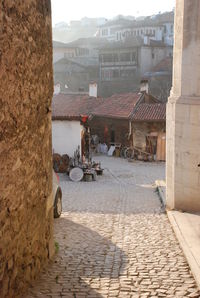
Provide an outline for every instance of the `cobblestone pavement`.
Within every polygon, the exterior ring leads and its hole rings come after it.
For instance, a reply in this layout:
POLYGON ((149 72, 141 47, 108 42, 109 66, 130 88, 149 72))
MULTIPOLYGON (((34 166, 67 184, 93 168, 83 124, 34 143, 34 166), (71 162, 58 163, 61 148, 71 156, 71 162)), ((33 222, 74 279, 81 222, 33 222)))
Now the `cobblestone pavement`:
POLYGON ((63 192, 63 216, 55 221, 55 237, 59 245, 59 251, 52 263, 48 266, 30 291, 27 297, 67 297, 72 298, 95 297, 196 297, 200 297, 196 284, 166 216, 162 211, 158 197, 152 184, 155 180, 164 178, 164 164, 135 162, 130 163, 125 160, 105 157, 96 157, 96 160, 101 160, 106 173, 95 182, 83 182, 75 183, 66 180, 66 176, 61 176, 61 184, 63 192))

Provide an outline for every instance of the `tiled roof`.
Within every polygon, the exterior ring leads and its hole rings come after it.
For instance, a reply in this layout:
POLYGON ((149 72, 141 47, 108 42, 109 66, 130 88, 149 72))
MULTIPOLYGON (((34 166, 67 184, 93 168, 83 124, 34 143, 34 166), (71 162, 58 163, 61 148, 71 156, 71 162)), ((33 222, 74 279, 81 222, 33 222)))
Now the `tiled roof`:
POLYGON ((139 36, 132 36, 131 38, 127 38, 123 41, 116 41, 110 42, 107 44, 98 48, 101 50, 114 49, 128 48, 131 47, 139 47, 143 45, 144 44, 143 39, 139 36))
POLYGON ((142 104, 138 105, 133 115, 132 120, 135 121, 165 121, 166 117, 166 104, 164 103, 151 103, 153 104, 145 103, 140 103, 142 104))
POLYGON ((106 38, 94 37, 89 37, 87 38, 80 38, 71 42, 66 45, 70 46, 74 46, 81 47, 79 46, 87 47, 96 46, 94 47, 101 45, 109 43, 106 38))
POLYGON ((52 104, 52 116, 53 120, 79 120, 81 115, 91 115, 100 117, 122 119, 131 119, 134 121, 165 121, 166 117, 166 104, 160 103, 139 103, 143 95, 140 93, 135 93, 115 94, 110 97, 105 99, 99 98, 90 97, 86 94, 64 94, 60 93, 60 94, 54 96, 52 104))
POLYGON ((174 21, 174 12, 172 11, 168 12, 167 12, 160 14, 159 14, 152 16, 148 16, 141 20, 137 19, 133 21, 132 22, 131 26, 125 25, 124 28, 129 28, 131 27, 136 28, 141 27, 145 27, 152 26, 150 27, 157 26, 161 27, 160 26, 165 23, 173 23, 174 21))
POLYGON ((64 119, 73 120, 79 120, 80 116, 83 115, 87 115, 89 116, 93 111, 96 108, 102 103, 102 99, 97 98, 89 97, 89 95, 83 94, 65 94, 59 93, 61 94, 56 95, 53 97, 52 106, 52 116, 53 120, 66 120, 64 119))
POLYGON ((101 28, 113 26, 122 26, 129 25, 133 22, 132 21, 127 19, 121 18, 120 19, 110 20, 105 23, 105 24, 98 26, 101 28))
POLYGON ((138 102, 142 95, 141 93, 126 93, 124 94, 115 94, 108 98, 104 99, 102 104, 97 108, 94 110, 93 115, 105 117, 115 118, 128 119, 130 118, 133 112, 135 106, 138 102))

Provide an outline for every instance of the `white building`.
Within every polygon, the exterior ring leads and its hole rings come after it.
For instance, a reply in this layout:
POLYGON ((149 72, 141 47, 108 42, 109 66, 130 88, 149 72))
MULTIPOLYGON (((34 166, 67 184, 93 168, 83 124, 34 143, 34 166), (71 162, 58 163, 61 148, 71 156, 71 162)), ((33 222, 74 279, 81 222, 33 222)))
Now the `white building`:
POLYGON ((64 119, 66 120, 53 120, 52 125, 52 132, 53 152, 55 153, 59 153, 60 155, 67 154, 69 155, 67 156, 73 157, 75 151, 78 147, 81 148, 81 137, 82 129, 83 129, 80 123, 80 120, 70 120, 64 119))
POLYGON ((54 95, 52 105, 52 142, 53 152, 63 155, 63 154, 67 154, 71 157, 73 157, 75 150, 79 147, 81 151, 81 141, 84 129, 81 123, 81 118, 84 116, 89 116, 91 111, 98 106, 101 102, 101 100, 96 98, 97 94, 97 83, 91 83, 89 93, 69 93, 67 94, 61 93, 54 95))
POLYGON ((110 41, 123 41, 127 38, 129 38, 132 36, 138 36, 143 38, 144 42, 148 39, 157 41, 161 41, 167 45, 173 45, 173 34, 174 16, 174 12, 166 12, 168 13, 159 14, 154 16, 146 17, 141 20, 128 20, 122 17, 108 22, 99 28, 99 36, 105 38, 110 41))
POLYGON ((126 39, 131 37, 132 36, 139 36, 143 38, 144 42, 148 39, 159 41, 163 41, 163 26, 155 25, 144 25, 146 26, 141 26, 137 27, 135 26, 127 28, 119 29, 121 30, 116 31, 116 41, 123 41, 126 39))
POLYGON ((99 27, 99 29, 98 33, 99 37, 104 38, 105 38, 110 41, 116 41, 116 32, 122 28, 124 26, 130 25, 132 22, 132 21, 122 18, 114 20, 112 20, 107 22, 103 25, 99 27))

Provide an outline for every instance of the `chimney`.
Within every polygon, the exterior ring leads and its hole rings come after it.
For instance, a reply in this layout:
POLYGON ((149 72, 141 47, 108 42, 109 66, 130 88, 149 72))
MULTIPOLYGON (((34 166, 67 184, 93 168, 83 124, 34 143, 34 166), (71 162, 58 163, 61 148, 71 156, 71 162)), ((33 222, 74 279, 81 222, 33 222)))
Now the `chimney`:
POLYGON ((89 95, 90 97, 94 97, 97 98, 97 83, 95 82, 91 82, 89 85, 89 95))
POLYGON ((148 79, 142 79, 140 82, 140 92, 148 94, 149 90, 149 86, 148 79))

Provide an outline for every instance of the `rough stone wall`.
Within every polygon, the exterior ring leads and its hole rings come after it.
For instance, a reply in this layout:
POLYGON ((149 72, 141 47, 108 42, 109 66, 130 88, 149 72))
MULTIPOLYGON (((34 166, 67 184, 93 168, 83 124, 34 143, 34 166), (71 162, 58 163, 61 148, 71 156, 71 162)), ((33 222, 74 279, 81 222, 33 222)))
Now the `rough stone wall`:
POLYGON ((53 91, 52 68, 51 14, 50 0, 13 0, 0 1, 0 113, 0 297, 22 297, 22 292, 35 277, 53 252, 52 223, 53 225, 52 198, 51 121, 51 115, 50 108, 53 91))
POLYGON ((146 150, 146 135, 152 132, 165 132, 165 122, 135 122, 132 124, 133 132, 133 142, 134 146, 135 146, 142 149, 142 150, 146 150))

